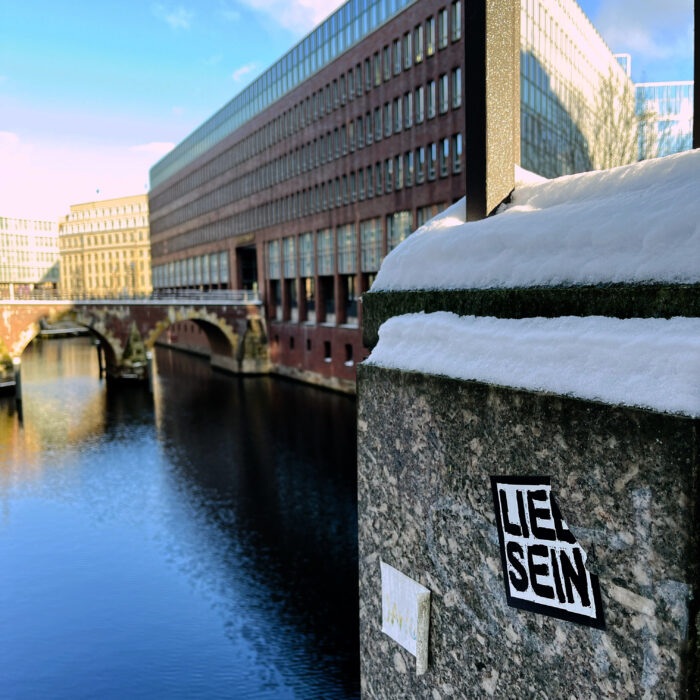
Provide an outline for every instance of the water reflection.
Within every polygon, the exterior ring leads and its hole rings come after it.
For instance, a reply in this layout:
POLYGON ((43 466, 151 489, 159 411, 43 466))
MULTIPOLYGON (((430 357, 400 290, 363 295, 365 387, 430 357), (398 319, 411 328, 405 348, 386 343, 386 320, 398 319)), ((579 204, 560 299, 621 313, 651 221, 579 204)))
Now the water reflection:
POLYGON ((0 584, 0 678, 13 697, 135 697, 349 697, 358 695, 357 594, 354 403, 345 397, 270 378, 241 380, 212 372, 202 360, 161 350, 157 354, 158 379, 152 400, 146 391, 114 392, 98 381, 95 353, 86 339, 52 342, 31 350, 24 359, 24 427, 20 429, 9 399, 0 403, 0 485, 4 518, 0 526, 0 555, 10 573, 0 584))

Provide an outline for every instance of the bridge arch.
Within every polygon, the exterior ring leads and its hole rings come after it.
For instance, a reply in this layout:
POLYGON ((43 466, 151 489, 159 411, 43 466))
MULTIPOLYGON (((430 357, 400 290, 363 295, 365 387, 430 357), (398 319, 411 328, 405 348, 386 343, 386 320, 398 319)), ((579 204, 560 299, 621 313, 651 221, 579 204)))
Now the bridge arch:
POLYGON ((119 366, 123 352, 122 342, 106 326, 103 320, 77 309, 70 308, 63 310, 52 309, 48 313, 44 312, 38 313, 35 318, 22 329, 17 338, 7 349, 10 358, 21 358, 22 354, 31 341, 39 335, 41 330, 41 322, 55 323, 59 321, 68 320, 88 330, 92 336, 99 340, 104 352, 105 363, 108 373, 119 366))
POLYGON ((156 342, 163 332, 172 326, 180 322, 189 321, 195 323, 205 333, 211 349, 211 362, 212 366, 233 371, 239 371, 239 351, 241 346, 240 337, 234 328, 223 318, 215 313, 196 308, 175 310, 171 308, 166 316, 155 324, 153 328, 144 339, 144 344, 148 350, 152 350, 156 342))

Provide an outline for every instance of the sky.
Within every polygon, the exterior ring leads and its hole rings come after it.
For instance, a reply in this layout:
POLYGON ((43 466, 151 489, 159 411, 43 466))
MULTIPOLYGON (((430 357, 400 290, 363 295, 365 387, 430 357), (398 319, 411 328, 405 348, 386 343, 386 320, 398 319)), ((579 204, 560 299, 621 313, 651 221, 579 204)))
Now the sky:
MULTIPOLYGON (((70 204, 148 192, 148 169, 342 3, 337 0, 114 0, 73 0, 68 4, 51 0, 0 0, 0 216, 55 219, 68 212, 70 204)), ((580 4, 613 51, 632 53, 632 78, 636 81, 692 79, 692 0, 581 0, 580 4)))

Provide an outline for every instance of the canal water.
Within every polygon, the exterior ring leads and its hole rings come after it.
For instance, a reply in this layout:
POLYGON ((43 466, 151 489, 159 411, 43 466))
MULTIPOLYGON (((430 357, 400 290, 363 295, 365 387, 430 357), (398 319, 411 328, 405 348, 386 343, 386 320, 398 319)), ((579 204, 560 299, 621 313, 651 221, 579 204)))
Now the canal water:
POLYGON ((355 404, 351 398, 270 377, 243 379, 212 372, 205 360, 159 348, 153 398, 143 387, 112 388, 99 380, 95 350, 87 337, 32 345, 23 356, 23 414, 18 416, 13 398, 0 397, 0 698, 346 698, 359 696, 355 432, 355 404))

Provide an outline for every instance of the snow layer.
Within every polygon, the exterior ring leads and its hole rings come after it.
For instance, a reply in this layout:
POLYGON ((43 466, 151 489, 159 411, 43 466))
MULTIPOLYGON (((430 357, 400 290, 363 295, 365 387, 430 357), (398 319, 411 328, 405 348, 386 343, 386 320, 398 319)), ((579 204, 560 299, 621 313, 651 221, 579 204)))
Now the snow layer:
POLYGON ((603 317, 528 318, 519 320, 469 316, 463 317, 447 312, 405 314, 389 319, 379 329, 379 341, 366 362, 378 366, 416 371, 499 385, 553 393, 700 417, 700 318, 650 319, 618 319, 603 317))
POLYGON ((596 284, 614 282, 700 282, 700 149, 608 170, 580 174, 538 182, 526 171, 516 170, 517 183, 511 203, 502 207, 498 214, 482 221, 467 223, 464 198, 422 226, 387 256, 370 291, 422 289, 454 289, 596 284))

